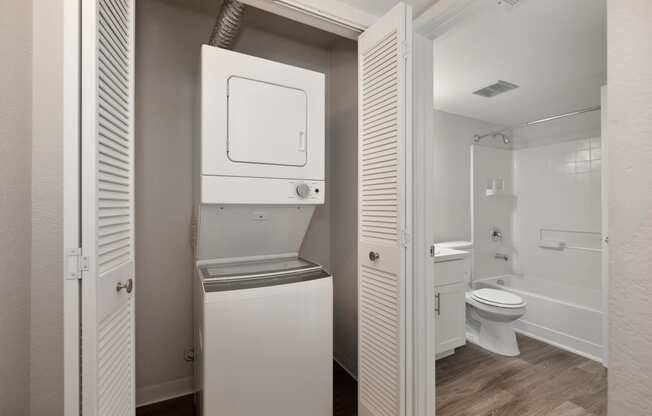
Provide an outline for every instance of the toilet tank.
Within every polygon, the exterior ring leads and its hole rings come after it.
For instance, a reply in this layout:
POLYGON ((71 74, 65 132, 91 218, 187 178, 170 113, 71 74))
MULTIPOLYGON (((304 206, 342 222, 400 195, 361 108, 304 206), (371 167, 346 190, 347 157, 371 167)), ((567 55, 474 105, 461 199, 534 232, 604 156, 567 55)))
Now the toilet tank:
POLYGON ((446 248, 465 251, 472 251, 473 243, 469 241, 464 241, 460 240, 458 241, 449 241, 437 242, 436 245, 437 247, 446 248))

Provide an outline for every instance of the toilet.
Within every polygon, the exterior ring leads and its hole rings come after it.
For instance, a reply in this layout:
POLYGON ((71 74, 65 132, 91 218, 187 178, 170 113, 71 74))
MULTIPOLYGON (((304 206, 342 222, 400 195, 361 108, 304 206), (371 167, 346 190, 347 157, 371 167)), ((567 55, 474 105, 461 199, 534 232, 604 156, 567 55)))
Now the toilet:
POLYGON ((507 356, 516 356, 520 354, 512 322, 522 317, 526 311, 526 304, 521 297, 510 292, 489 288, 483 288, 466 292, 466 332, 467 340, 495 353, 507 356))
MULTIPOLYGON (((520 352, 512 323, 523 316, 526 311, 526 302, 519 296, 511 292, 490 288, 473 288, 472 272, 468 274, 471 278, 468 283, 470 289, 465 293, 466 309, 466 340, 489 351, 506 356, 518 356, 520 352)), ((472 251, 472 243, 467 241, 451 241, 447 242, 437 243, 437 247, 468 251, 472 251)), ((467 266, 471 269, 471 263, 467 266)))

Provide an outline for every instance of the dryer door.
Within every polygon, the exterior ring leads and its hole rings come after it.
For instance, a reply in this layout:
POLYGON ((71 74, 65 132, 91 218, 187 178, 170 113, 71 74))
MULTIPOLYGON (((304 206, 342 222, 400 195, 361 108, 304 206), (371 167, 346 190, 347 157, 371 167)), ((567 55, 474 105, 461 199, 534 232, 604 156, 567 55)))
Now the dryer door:
POLYGON ((300 89, 242 77, 233 76, 228 79, 228 156, 231 161, 237 162, 289 166, 305 166, 307 162, 307 93, 300 89))

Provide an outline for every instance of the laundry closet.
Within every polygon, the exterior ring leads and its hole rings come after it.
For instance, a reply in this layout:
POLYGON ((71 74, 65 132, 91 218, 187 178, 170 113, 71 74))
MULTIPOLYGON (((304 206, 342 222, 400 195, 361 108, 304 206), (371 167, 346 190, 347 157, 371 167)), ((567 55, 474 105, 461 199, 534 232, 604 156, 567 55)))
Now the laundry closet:
MULTIPOLYGON (((199 333, 198 326, 208 317, 202 313, 202 291, 197 284, 198 274, 227 270, 235 275, 283 266, 315 269, 333 277, 327 302, 319 309, 331 328, 321 334, 322 354, 333 355, 345 370, 355 374, 357 367, 357 234, 357 42, 251 7, 245 8, 240 29, 228 50, 207 45, 220 8, 192 9, 180 2, 145 0, 136 3, 135 163, 136 169, 136 270, 138 293, 136 300, 136 374, 138 403, 144 404, 161 399, 155 396, 168 387, 174 395, 201 389, 202 372, 192 369, 203 364, 198 345, 221 335, 217 332, 199 333), (237 264, 250 263, 239 270, 237 264)), ((257 355, 273 354, 268 340, 254 334, 250 338, 266 345, 241 345, 238 349, 256 349, 257 355)), ((304 384, 325 368, 323 364, 302 380, 299 373, 293 378, 304 384)), ((331 389, 332 361, 327 359, 328 384, 316 387, 331 389)), ((235 371, 242 370, 250 360, 231 360, 235 371)), ((252 321, 238 321, 238 311, 230 311, 232 320, 250 326, 252 321)), ((276 345, 288 353, 306 346, 297 341, 294 349, 276 345)), ((282 377, 283 363, 274 363, 281 366, 270 377, 282 377)), ((258 379, 270 372, 258 366, 258 379)), ((280 306, 269 304, 268 317, 280 306)), ((316 357, 308 355, 304 366, 316 357)), ((239 389, 232 378, 231 389, 239 389)))
POLYGON ((401 2, 356 26, 312 7, 265 1, 97 0, 80 8, 80 145, 66 151, 79 157, 79 178, 71 171, 67 176, 69 185, 79 184, 79 247, 66 250, 71 283, 66 298, 66 374, 69 407, 90 415, 133 414, 133 408, 181 397, 199 414, 241 416, 264 413, 273 416, 388 415, 431 414, 434 382, 434 300, 430 229, 426 213, 433 209, 426 181, 430 176, 432 85, 432 42, 414 32, 412 8, 401 2))

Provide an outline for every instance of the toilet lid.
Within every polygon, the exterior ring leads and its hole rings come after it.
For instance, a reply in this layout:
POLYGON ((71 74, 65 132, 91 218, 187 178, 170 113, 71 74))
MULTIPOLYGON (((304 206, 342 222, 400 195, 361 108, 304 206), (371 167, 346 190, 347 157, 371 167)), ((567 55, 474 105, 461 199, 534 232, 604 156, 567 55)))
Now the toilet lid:
POLYGON ((512 308, 518 308, 524 306, 524 302, 521 297, 513 293, 501 290, 486 288, 474 290, 471 295, 476 301, 490 305, 499 307, 512 308))

